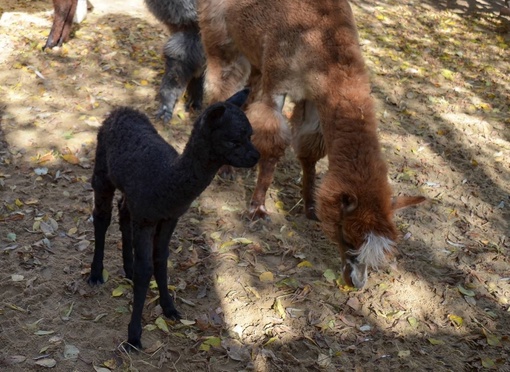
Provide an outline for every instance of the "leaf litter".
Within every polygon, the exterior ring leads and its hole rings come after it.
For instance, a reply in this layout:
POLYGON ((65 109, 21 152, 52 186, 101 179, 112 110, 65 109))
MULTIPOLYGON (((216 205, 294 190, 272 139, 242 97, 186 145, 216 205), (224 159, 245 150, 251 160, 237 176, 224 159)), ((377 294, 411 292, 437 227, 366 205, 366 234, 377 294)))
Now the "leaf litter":
MULTIPOLYGON (((3 70, 0 155, 0 226, 2 233, 0 266, 5 277, 0 290, 8 295, 0 305, 0 321, 9 340, 4 348, 5 360, 23 369, 42 368, 113 370, 120 367, 147 370, 159 365, 184 371, 212 369, 219 358, 226 363, 226 369, 264 368, 293 371, 308 370, 313 366, 327 370, 355 368, 361 359, 367 369, 422 369, 442 360, 450 370, 510 367, 500 355, 509 353, 508 338, 508 272, 508 190, 504 179, 509 170, 510 148, 508 130, 508 23, 488 13, 473 17, 427 5, 389 0, 352 5, 357 19, 362 47, 372 78, 374 96, 379 106, 381 142, 396 193, 427 195, 431 203, 396 215, 396 221, 403 238, 398 247, 397 263, 370 273, 367 287, 355 292, 343 286, 337 249, 325 239, 318 224, 303 219, 299 189, 299 164, 290 150, 279 164, 267 202, 273 222, 243 220, 242 213, 253 186, 253 172, 238 171, 233 183, 214 182, 180 222, 170 247, 169 282, 185 322, 170 322, 160 312, 156 287, 151 286, 144 314, 146 354, 128 356, 110 351, 125 338, 132 298, 132 286, 123 280, 119 231, 113 222, 107 238, 105 284, 93 290, 86 283, 94 241, 90 216, 93 204, 90 181, 97 127, 111 107, 126 103, 147 112, 162 135, 179 148, 189 136, 190 120, 180 101, 171 127, 163 126, 153 115, 158 106, 155 99, 164 66, 160 51, 167 35, 162 26, 150 19, 141 0, 132 6, 109 10, 108 17, 93 11, 68 44, 59 49, 41 53, 40 47, 51 23, 50 4, 31 2, 14 7, 14 0, 6 0, 1 26, 17 54, 7 52, 3 70), (30 13, 38 21, 29 27, 25 20, 9 21, 13 10, 30 13), (70 330, 79 335, 71 341, 46 342, 48 337, 68 334, 70 330), (62 359, 67 344, 76 347, 80 357, 62 359), (28 332, 20 332, 19 324, 25 325, 28 332), (58 322, 47 323, 58 313, 58 322)), ((324 173, 325 163, 320 162, 318 174, 324 173)))

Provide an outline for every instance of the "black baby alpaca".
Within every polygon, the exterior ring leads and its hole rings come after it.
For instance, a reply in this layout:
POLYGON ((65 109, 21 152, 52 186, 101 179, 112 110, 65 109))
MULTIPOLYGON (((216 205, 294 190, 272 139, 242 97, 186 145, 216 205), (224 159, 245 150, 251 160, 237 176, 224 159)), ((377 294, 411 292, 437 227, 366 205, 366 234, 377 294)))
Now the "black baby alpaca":
POLYGON ((111 221, 113 197, 116 188, 123 194, 119 204, 119 221, 122 234, 123 262, 126 277, 132 279, 134 284, 133 310, 128 330, 128 344, 141 349, 142 312, 149 283, 153 273, 158 286, 161 306, 166 317, 178 319, 180 315, 167 288, 167 260, 169 253, 169 242, 179 218, 210 183, 221 166, 226 164, 238 167, 253 167, 259 159, 259 154, 250 141, 252 128, 241 108, 247 98, 249 92, 243 89, 225 102, 217 103, 207 108, 196 121, 187 145, 181 155, 160 136, 145 115, 129 108, 120 108, 111 113, 99 130, 95 165, 92 178, 95 202, 93 214, 95 235, 95 247, 89 283, 93 285, 103 283, 102 271, 106 231, 111 221))

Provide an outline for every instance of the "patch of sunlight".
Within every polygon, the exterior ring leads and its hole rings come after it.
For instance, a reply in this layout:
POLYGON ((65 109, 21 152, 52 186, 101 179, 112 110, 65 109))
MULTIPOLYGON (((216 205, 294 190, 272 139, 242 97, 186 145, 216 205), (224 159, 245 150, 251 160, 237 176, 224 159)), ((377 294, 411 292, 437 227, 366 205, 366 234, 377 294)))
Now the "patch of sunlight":
MULTIPOLYGON (((271 331, 275 324, 281 322, 281 320, 271 307, 274 302, 274 294, 270 294, 269 288, 273 284, 268 284, 264 286, 257 285, 253 282, 257 280, 246 271, 236 271, 235 278, 227 277, 226 273, 232 274, 231 261, 221 259, 216 262, 216 280, 214 281, 215 289, 220 300, 220 305, 224 320, 225 327, 231 334, 236 335, 243 345, 249 346, 253 344, 255 339, 261 340, 269 336, 271 331), (220 284, 226 282, 231 284, 227 286, 220 284), (250 302, 253 301, 257 301, 257 306, 250 302)), ((264 363, 264 368, 267 367, 267 362, 261 360, 260 363, 264 363)))
POLYGON ((0 20, 0 27, 5 27, 18 24, 32 24, 32 26, 45 27, 52 27, 49 19, 44 16, 49 12, 47 11, 43 11, 41 12, 32 14, 24 12, 6 12, 1 15, 0 20))
POLYGON ((442 113, 441 118, 445 121, 450 123, 457 127, 462 128, 463 131, 471 137, 474 135, 476 136, 480 136, 480 140, 486 142, 488 141, 493 144, 506 148, 510 148, 510 142, 498 136, 494 136, 495 132, 499 132, 499 129, 487 121, 480 118, 480 117, 463 113, 455 112, 451 112, 449 113, 442 113))
MULTIPOLYGON (((399 333, 399 337, 421 337, 423 334, 424 322, 435 317, 440 317, 442 322, 445 313, 457 316, 458 308, 454 306, 454 302, 443 304, 443 297, 435 293, 434 288, 430 285, 421 277, 407 271, 398 281, 393 281, 391 288, 391 293, 385 302, 386 306, 371 314, 366 314, 370 322, 378 328, 383 330, 388 328, 388 319, 392 319, 396 316, 404 321, 399 322, 392 330, 399 333), (397 309, 407 309, 402 311, 397 311, 397 309)), ((460 335, 466 335, 470 333, 469 327, 464 326, 458 327, 452 326, 451 331, 456 330, 455 332, 460 335)), ((452 296, 457 289, 452 289, 452 296)))
POLYGON ((0 33, 0 50, 2 51, 0 54, 0 64, 3 63, 10 57, 14 50, 14 45, 12 41, 8 35, 6 34, 0 33))
POLYGON ((14 90, 7 90, 6 94, 10 101, 13 102, 17 103, 21 102, 25 102, 27 98, 27 94, 23 92, 14 90))
POLYGON ((12 144, 16 147, 25 149, 33 147, 38 141, 38 138, 40 135, 36 129, 24 129, 22 130, 17 130, 14 135, 8 135, 8 142, 12 144))

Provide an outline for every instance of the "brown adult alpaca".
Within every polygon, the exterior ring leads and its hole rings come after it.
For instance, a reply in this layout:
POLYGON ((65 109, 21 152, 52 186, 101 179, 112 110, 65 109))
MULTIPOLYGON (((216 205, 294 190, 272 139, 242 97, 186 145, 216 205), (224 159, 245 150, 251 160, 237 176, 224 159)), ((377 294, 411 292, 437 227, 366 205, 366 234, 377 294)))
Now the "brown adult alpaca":
POLYGON ((379 267, 393 250, 398 233, 391 216, 396 209, 421 202, 423 197, 398 197, 392 201, 392 193, 387 177, 387 165, 383 159, 376 131, 377 127, 369 80, 359 45, 357 30, 351 8, 346 0, 198 0, 199 22, 208 63, 206 77, 211 101, 221 101, 247 82, 248 75, 260 84, 254 84, 252 93, 255 98, 246 111, 254 130, 253 142, 261 154, 257 185, 249 208, 254 217, 265 217, 267 213, 264 204, 266 192, 272 180, 275 166, 291 139, 289 130, 273 99, 276 95, 287 94, 297 103, 292 120, 292 143, 303 169, 303 193, 306 216, 315 218, 314 194, 317 198, 317 214, 327 235, 338 244, 343 263, 344 278, 348 284, 361 288, 366 282, 368 266, 379 267), (328 170, 317 194, 314 189, 316 162, 326 154, 329 161, 328 170))

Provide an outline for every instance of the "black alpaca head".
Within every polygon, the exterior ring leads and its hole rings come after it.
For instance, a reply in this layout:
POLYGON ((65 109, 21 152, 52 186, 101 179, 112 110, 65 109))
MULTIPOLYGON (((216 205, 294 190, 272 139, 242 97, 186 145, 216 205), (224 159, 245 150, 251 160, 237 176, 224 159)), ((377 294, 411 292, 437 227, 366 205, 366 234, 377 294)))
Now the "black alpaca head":
POLYGON ((206 109, 197 123, 208 140, 210 144, 210 159, 219 164, 247 168, 255 166, 259 159, 260 155, 252 143, 250 139, 253 132, 251 125, 241 107, 245 103, 249 93, 249 89, 244 89, 234 95, 224 102, 220 102, 213 105, 206 109))

